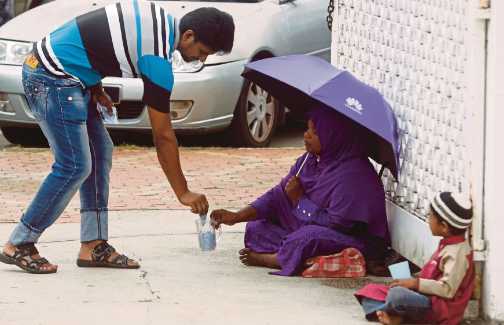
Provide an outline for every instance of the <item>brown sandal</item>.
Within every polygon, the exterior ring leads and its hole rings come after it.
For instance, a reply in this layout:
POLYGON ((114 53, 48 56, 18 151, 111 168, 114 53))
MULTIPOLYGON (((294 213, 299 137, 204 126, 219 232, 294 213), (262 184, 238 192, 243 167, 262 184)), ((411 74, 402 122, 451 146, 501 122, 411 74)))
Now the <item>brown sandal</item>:
POLYGON ((40 258, 36 259, 32 258, 33 255, 38 255, 39 253, 37 249, 33 243, 17 245, 15 253, 11 256, 4 253, 0 253, 0 262, 7 264, 15 265, 29 273, 36 274, 47 274, 56 273, 58 269, 50 270, 41 270, 44 265, 50 264, 48 260, 44 258, 40 258))
POLYGON ((129 262, 133 260, 124 255, 119 255, 113 259, 114 260, 109 261, 110 256, 116 251, 115 248, 110 245, 106 242, 102 242, 94 247, 93 251, 91 252, 91 256, 92 260, 77 259, 77 266, 82 267, 100 267, 113 268, 132 269, 136 269, 140 267, 140 265, 130 265, 129 262))

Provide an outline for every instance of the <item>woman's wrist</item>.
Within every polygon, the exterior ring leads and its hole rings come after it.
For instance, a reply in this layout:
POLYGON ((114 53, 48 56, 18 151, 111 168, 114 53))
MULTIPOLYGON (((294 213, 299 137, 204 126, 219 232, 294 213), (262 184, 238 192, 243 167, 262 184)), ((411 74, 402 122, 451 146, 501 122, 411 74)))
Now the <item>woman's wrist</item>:
POLYGON ((238 211, 235 216, 236 218, 236 222, 244 222, 248 221, 255 220, 256 216, 257 213, 255 208, 254 207, 249 205, 249 206, 246 207, 238 211))

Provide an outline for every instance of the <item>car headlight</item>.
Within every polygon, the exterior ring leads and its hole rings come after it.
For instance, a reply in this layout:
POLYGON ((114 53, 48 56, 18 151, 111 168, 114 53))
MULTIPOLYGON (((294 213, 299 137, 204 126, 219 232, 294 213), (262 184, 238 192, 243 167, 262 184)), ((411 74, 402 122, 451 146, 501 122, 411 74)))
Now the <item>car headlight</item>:
POLYGON ((33 45, 31 42, 25 42, 5 40, 0 39, 0 64, 17 65, 22 65, 26 57, 32 49, 33 45))
POLYGON ((200 71, 203 67, 204 63, 198 60, 190 62, 185 62, 182 57, 179 51, 174 51, 173 56, 172 67, 173 65, 173 71, 177 73, 192 73, 200 71))

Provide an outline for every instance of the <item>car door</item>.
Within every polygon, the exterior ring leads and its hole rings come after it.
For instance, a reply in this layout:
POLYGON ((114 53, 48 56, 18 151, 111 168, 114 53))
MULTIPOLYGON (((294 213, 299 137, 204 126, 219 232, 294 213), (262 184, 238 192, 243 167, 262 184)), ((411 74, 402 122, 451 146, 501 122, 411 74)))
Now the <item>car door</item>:
POLYGON ((289 0, 291 1, 280 0, 282 20, 288 34, 288 51, 291 53, 299 53, 316 55, 330 62, 331 35, 326 22, 328 1, 324 0, 289 0))

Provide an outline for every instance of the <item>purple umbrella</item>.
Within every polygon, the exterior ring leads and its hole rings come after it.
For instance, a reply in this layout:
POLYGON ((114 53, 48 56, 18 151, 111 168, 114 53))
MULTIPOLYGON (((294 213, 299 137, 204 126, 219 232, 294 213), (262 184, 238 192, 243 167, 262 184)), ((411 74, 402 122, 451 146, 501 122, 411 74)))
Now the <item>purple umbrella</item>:
POLYGON ((377 162, 388 168, 397 179, 398 175, 400 141, 396 118, 390 106, 378 91, 355 78, 351 73, 336 68, 322 59, 313 56, 303 55, 293 55, 264 59, 247 64, 242 76, 254 82, 267 91, 290 109, 299 112, 317 106, 324 106, 337 111, 364 128, 368 135, 365 139, 368 143, 368 156, 377 162))

